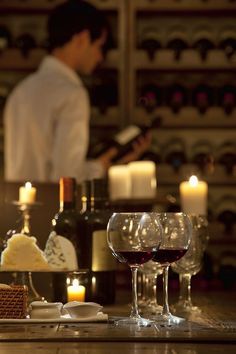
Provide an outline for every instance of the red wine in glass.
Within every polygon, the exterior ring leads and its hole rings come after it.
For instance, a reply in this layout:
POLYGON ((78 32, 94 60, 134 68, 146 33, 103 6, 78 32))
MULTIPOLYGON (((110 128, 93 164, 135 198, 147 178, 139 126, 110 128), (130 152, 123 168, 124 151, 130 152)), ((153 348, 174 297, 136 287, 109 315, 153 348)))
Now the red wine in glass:
POLYGON ((153 257, 152 260, 161 264, 169 264, 179 260, 181 258, 182 258, 187 251, 187 249, 175 249, 169 248, 171 249, 166 248, 168 249, 160 249, 156 252, 155 252, 153 257))
POLYGON ((126 263, 131 266, 138 265, 142 264, 147 262, 153 258, 154 254, 156 254, 156 251, 151 250, 139 251, 127 251, 117 250, 113 252, 113 254, 120 262, 125 263, 126 263))

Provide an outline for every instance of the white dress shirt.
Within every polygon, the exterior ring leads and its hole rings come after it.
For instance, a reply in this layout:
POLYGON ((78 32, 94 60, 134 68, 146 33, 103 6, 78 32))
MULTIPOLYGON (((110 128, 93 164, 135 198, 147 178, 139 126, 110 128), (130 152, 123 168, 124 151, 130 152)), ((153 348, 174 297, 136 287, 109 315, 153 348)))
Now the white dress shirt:
POLYGON ((74 71, 52 56, 47 56, 42 62, 38 70, 22 81, 13 91, 7 101, 4 114, 5 140, 5 180, 12 181, 58 182, 61 176, 68 176, 75 177, 78 182, 97 177, 102 177, 104 172, 100 163, 94 160, 86 161, 89 136, 89 126, 90 106, 88 94, 79 77, 74 71))

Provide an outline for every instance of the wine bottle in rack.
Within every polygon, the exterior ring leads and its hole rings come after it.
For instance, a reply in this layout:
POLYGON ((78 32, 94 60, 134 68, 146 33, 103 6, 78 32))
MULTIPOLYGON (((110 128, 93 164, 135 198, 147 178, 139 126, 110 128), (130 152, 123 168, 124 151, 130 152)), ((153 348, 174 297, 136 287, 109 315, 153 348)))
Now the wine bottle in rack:
POLYGON ((218 89, 218 103, 220 107, 222 107, 226 115, 230 115, 234 109, 236 105, 236 86, 230 85, 226 85, 218 89))
POLYGON ((111 215, 111 210, 108 205, 108 188, 106 180, 96 179, 91 181, 91 199, 90 210, 87 209, 83 211, 78 219, 78 227, 80 231, 80 235, 79 237, 82 249, 84 247, 79 261, 79 265, 89 269, 88 282, 86 288, 86 300, 97 302, 103 305, 114 303, 115 299, 115 280, 116 262, 109 249, 107 242, 106 230, 108 221, 111 215), (84 238, 83 241, 80 239, 84 238))
POLYGON ((11 46, 12 41, 12 37, 10 32, 8 28, 6 26, 2 25, 0 25, 0 53, 2 52, 11 46))
POLYGON ((191 156, 192 154, 191 161, 192 163, 197 165, 201 171, 206 172, 213 172, 214 168, 214 163, 213 148, 210 142, 206 140, 200 140, 195 143, 192 147, 191 156))
POLYGON ((218 45, 219 49, 223 50, 227 58, 230 60, 233 56, 236 51, 236 37, 235 30, 233 29, 224 29, 226 30, 222 30, 221 35, 220 33, 219 43, 218 45))
POLYGON ((150 60, 154 60, 156 52, 160 49, 162 48, 161 40, 160 39, 157 29, 154 27, 149 27, 151 28, 146 28, 142 34, 140 40, 140 48, 146 51, 150 60))
MULTIPOLYGON (((64 238, 68 239, 66 243, 70 242, 70 246, 71 250, 74 249, 72 253, 70 251, 70 259, 67 258, 69 257, 65 252, 64 254, 63 261, 66 262, 64 268, 73 270, 77 269, 78 265, 77 260, 79 257, 78 250, 79 252, 78 237, 77 221, 76 198, 76 193, 77 187, 75 179, 70 177, 61 177, 60 180, 60 187, 59 194, 60 208, 58 212, 54 217, 52 221, 52 232, 49 236, 45 251, 50 253, 50 238, 52 238, 52 244, 56 244, 55 237, 60 236, 60 244, 62 244, 64 238), (74 258, 72 257, 73 252, 74 258)), ((65 302, 67 301, 66 284, 66 274, 55 273, 53 275, 53 279, 54 301, 60 301, 65 302)), ((55 249, 51 251, 54 253, 57 251, 55 249)), ((62 261, 61 255, 60 260, 62 261)))
POLYGON ((165 159, 165 162, 171 165, 175 171, 178 171, 183 164, 187 163, 186 148, 183 140, 179 138, 174 138, 168 142, 164 148, 165 156, 164 161, 165 159))
POLYGON ((150 113, 156 109, 158 107, 162 106, 163 100, 163 91, 161 87, 151 83, 150 84, 144 85, 141 89, 141 96, 139 100, 140 104, 142 104, 147 111, 149 113, 150 113))
POLYGON ((149 130, 158 128, 161 123, 161 118, 158 116, 148 124, 144 126, 130 125, 125 128, 116 134, 115 134, 113 138, 100 142, 93 147, 92 147, 91 151, 89 155, 90 157, 95 158, 101 155, 111 148, 116 147, 118 151, 117 155, 114 157, 113 162, 117 161, 126 154, 132 150, 132 146, 135 141, 140 137, 146 135, 149 130))
POLYGON ((220 223, 224 224, 225 230, 227 232, 231 232, 233 228, 236 223, 236 197, 232 195, 225 195, 219 199, 216 205, 215 213, 216 221, 217 219, 220 223))
POLYGON ((202 114, 206 113, 207 109, 215 103, 214 100, 214 89, 209 86, 204 84, 200 84, 193 89, 192 94, 192 103, 195 108, 202 114))
POLYGON ((180 27, 175 27, 170 30, 170 34, 167 39, 167 43, 166 46, 167 48, 172 50, 174 54, 174 59, 177 61, 181 59, 182 51, 189 48, 189 45, 188 40, 186 36, 186 32, 184 28, 180 27))
POLYGON ((210 50, 214 49, 215 47, 214 39, 210 29, 200 28, 196 30, 195 34, 193 34, 192 41, 192 47, 196 50, 197 50, 202 60, 205 61, 207 58, 209 51, 210 50))
POLYGON ((235 141, 227 141, 220 145, 219 149, 218 147, 216 162, 217 162, 222 165, 223 165, 227 174, 231 174, 235 173, 236 165, 236 145, 235 141))
POLYGON ((18 48, 23 56, 27 58, 29 54, 32 49, 36 48, 36 43, 35 39, 31 34, 27 33, 23 33, 17 37, 14 44, 16 48, 18 48))
POLYGON ((166 105, 171 107, 172 111, 176 114, 185 106, 188 104, 188 92, 186 88, 179 84, 175 84, 167 88, 166 99, 166 105))

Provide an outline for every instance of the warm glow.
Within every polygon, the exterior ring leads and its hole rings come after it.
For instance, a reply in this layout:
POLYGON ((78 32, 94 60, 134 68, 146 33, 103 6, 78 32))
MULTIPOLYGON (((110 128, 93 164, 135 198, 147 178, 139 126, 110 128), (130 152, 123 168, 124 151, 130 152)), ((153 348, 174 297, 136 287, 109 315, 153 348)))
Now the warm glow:
POLYGON ((67 287, 67 295, 68 301, 83 301, 81 302, 85 301, 85 288, 83 285, 79 285, 79 280, 77 279, 73 279, 72 281, 72 285, 68 286, 67 287))
POLYGON ((193 175, 193 176, 190 177, 189 182, 190 186, 195 187, 198 185, 198 178, 197 177, 193 175))
POLYGON ((73 279, 72 284, 72 286, 77 287, 79 286, 79 280, 77 279, 73 279))
POLYGON ((25 187, 27 190, 32 188, 32 186, 31 182, 26 182, 25 185, 25 187))

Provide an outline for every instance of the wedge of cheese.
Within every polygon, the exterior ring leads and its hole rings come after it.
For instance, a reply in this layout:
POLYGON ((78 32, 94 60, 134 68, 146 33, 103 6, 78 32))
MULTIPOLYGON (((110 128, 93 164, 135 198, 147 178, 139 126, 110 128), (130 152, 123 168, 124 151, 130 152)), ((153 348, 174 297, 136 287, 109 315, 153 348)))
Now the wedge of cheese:
POLYGON ((36 238, 32 236, 28 236, 23 234, 15 234, 8 240, 6 249, 2 251, 1 260, 1 269, 4 270, 27 271, 43 271, 51 269, 43 252, 36 244, 36 238))
POLYGON ((48 238, 44 252, 48 262, 53 270, 66 270, 73 271, 78 269, 77 255, 76 254, 75 248, 71 241, 62 236, 56 234, 56 232, 52 231, 48 238))

